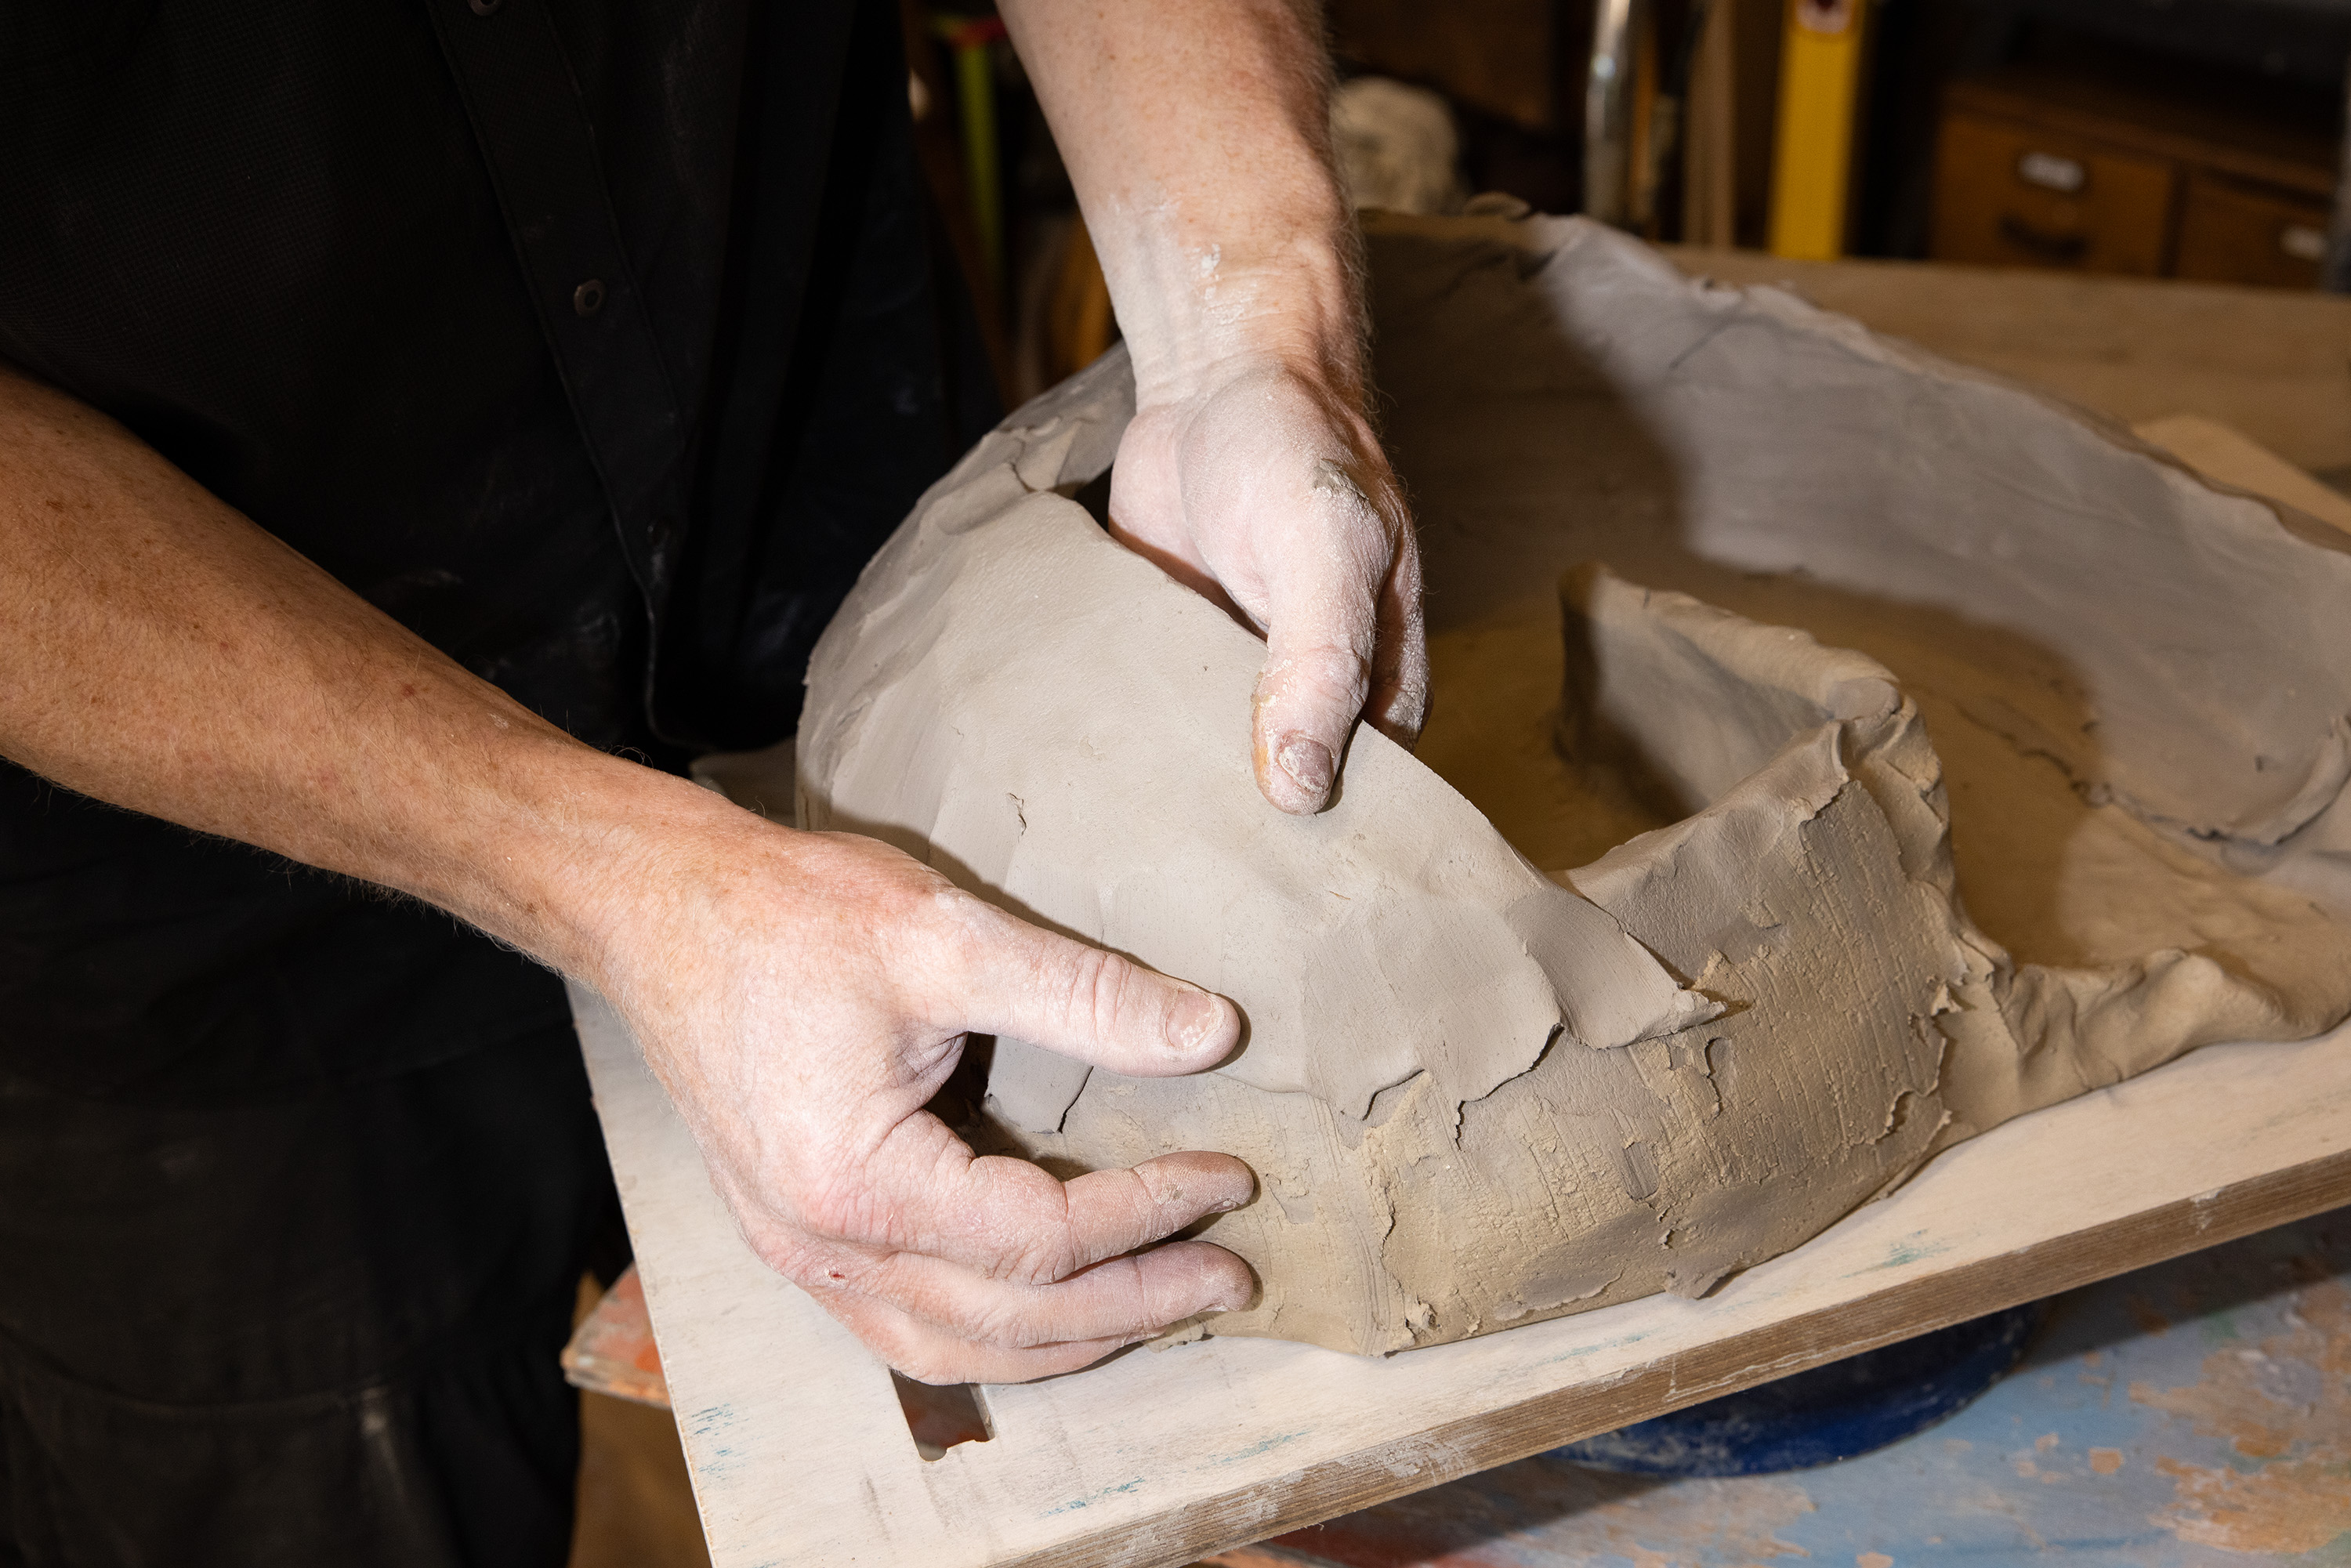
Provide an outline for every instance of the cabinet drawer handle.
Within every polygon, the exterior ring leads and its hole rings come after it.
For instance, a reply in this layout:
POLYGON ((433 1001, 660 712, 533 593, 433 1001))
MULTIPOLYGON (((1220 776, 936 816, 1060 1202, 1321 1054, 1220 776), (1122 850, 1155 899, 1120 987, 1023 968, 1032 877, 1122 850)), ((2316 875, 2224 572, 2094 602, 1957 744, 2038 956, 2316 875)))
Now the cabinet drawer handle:
POLYGON ((2087 252, 2089 237, 2078 234, 2057 234, 2040 229, 2011 214, 2002 214, 1998 229, 2004 239, 2048 261, 2077 261, 2087 252))
POLYGON ((2016 174, 2026 183, 2062 193, 2074 194, 2084 191, 2088 180, 2088 171, 2081 162, 2052 153, 2035 151, 2023 153, 2019 160, 2016 174))
POLYGON ((2307 225, 2287 224, 2278 236, 2278 248, 2284 255, 2296 260, 2323 264, 2326 255, 2327 242, 2325 234, 2317 228, 2307 225))

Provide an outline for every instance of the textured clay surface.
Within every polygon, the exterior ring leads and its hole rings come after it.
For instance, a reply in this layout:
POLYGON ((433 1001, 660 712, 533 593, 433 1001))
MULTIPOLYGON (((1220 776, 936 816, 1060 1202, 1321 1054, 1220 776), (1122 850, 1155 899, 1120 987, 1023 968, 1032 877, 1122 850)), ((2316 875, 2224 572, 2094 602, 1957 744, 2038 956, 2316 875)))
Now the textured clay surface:
POLYGON ((935 489, 868 570, 818 651, 798 751, 801 821, 883 836, 1004 906, 1232 996, 1249 1020, 1245 1049, 1211 1075, 1126 1081, 1008 1039, 994 1042, 979 1141, 1064 1168, 1116 1166, 1182 1147, 1231 1151, 1259 1173, 1259 1200, 1207 1228, 1258 1270, 1261 1301, 1205 1326, 1378 1354, 1713 1281, 1801 1243, 1953 1141, 2219 1040, 2304 1037, 2350 1011, 2351 553, 2324 524, 2208 484, 2087 415, 1871 335, 1778 292, 1690 285, 1635 243, 1575 220, 1374 220, 1370 246, 1388 442, 1418 509, 1429 584, 1436 709, 1416 758, 1362 731, 1335 807, 1304 821, 1274 812, 1248 774, 1249 696, 1263 650, 1247 631, 1113 542, 1073 498, 1108 468, 1132 405, 1123 358, 1114 355, 1008 419, 935 489))

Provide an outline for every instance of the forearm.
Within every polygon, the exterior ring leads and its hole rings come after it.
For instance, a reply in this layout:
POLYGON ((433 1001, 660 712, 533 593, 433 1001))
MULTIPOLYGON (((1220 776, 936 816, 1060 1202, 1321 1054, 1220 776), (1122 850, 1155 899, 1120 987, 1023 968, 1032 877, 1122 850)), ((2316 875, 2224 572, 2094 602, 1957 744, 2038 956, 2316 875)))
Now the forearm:
POLYGON ((1277 358, 1350 399, 1360 397, 1360 319, 1348 215, 1331 171, 1327 144, 1327 68, 1317 8, 1298 0, 1008 0, 1001 7, 1070 171, 1136 368, 1139 399, 1146 404, 1188 395, 1198 379, 1238 360, 1277 358))
POLYGON ((595 879, 611 875, 619 824, 706 810, 705 791, 582 746, 425 643, 186 477, 117 424, 64 395, 0 369, 0 754, 83 794, 422 896, 559 967, 593 968, 598 933, 581 915, 595 879))

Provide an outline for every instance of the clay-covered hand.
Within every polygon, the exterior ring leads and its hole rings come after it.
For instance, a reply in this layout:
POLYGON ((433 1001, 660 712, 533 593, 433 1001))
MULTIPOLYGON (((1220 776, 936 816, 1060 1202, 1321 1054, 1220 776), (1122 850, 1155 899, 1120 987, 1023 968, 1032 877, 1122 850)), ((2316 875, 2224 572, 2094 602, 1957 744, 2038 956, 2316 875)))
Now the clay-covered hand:
POLYGON ((1255 1286, 1242 1261, 1207 1241, 1162 1239, 1202 1217, 1238 1207, 1253 1191, 1249 1168, 1226 1155, 1181 1152, 1062 1182, 1024 1159, 977 1155, 925 1107, 956 1066, 968 1032, 1008 1035, 1130 1075, 1176 1075, 1212 1067, 1238 1044, 1238 1016, 1229 1002, 1112 954, 1032 926, 965 893, 900 852, 865 837, 794 832, 739 812, 739 829, 673 877, 679 897, 647 899, 608 944, 599 985, 628 1019, 696 1134, 714 1179, 758 1254, 807 1291, 898 1370, 927 1382, 1015 1382, 1073 1370, 1193 1314, 1244 1306, 1255 1286))
POLYGON ((1329 804, 1359 716, 1408 744, 1418 736, 1427 689, 1416 556, 1397 484, 1364 415, 1363 302, 1352 264, 1352 215, 1332 168, 1322 8, 1299 0, 1004 0, 1000 7, 1065 161, 1132 359, 1138 410, 1117 455, 1111 509, 1114 528, 1128 543, 1235 610, 1269 641, 1251 726, 1256 778, 1267 799, 1287 812, 1311 813, 1329 804))
POLYGON ((1217 367, 1137 412, 1118 452, 1110 508, 1114 533, 1175 575, 1234 609, 1268 640, 1268 657, 1254 695, 1252 736, 1256 777, 1268 800, 1287 812, 1309 813, 1328 804, 1355 721, 1361 716, 1407 747, 1416 739, 1426 711, 1428 680, 1416 550, 1399 486, 1356 402, 1310 372, 1269 359, 1217 367))

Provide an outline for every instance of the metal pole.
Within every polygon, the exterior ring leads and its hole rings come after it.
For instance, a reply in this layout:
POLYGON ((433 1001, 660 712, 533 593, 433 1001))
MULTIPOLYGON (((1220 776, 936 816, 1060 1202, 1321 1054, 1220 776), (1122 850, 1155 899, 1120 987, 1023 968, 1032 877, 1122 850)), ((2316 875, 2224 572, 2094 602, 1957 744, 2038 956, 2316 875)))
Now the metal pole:
POLYGON ((1584 95, 1583 211, 1594 219, 1623 226, 1630 217, 1631 174, 1630 159, 1637 10, 1646 8, 1650 0, 1596 0, 1592 47, 1584 95))
MULTIPOLYGON (((2339 152, 2337 177, 2326 257, 2321 281, 2322 290, 2338 293, 2351 293, 2351 79, 2346 79, 2346 113, 2343 144, 2339 152)), ((2351 71, 2346 71, 2346 78, 2351 78, 2351 71)))

